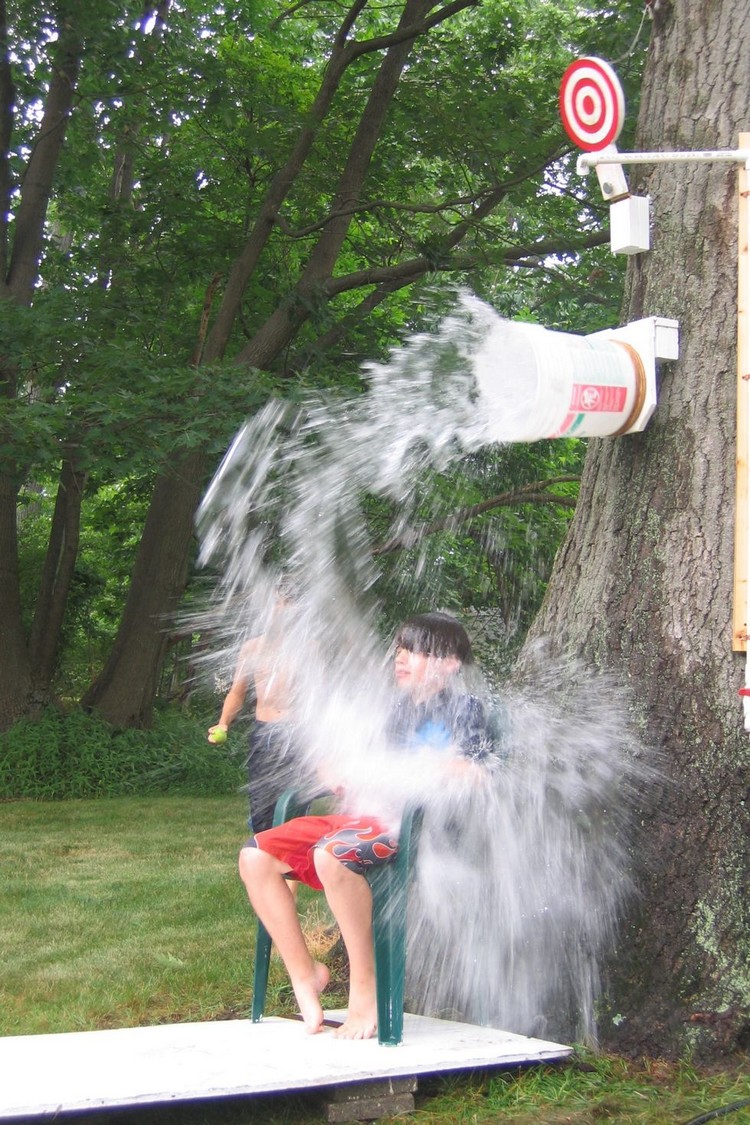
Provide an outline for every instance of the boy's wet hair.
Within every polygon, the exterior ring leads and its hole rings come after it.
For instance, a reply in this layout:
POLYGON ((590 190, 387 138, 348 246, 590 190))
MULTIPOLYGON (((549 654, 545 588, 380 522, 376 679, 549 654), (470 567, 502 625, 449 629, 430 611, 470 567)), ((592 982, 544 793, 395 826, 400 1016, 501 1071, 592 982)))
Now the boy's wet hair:
POLYGON ((403 623, 397 632, 394 641, 395 647, 419 654, 440 657, 456 657, 463 664, 470 664, 473 660, 471 642, 463 626, 451 615, 441 612, 431 612, 413 616, 403 623))

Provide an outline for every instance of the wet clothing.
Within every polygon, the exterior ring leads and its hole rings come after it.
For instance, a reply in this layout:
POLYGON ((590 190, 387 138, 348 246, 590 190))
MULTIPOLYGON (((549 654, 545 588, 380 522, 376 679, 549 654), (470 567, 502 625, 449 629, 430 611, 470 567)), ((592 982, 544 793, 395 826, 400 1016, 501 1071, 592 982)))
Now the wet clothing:
MULTIPOLYGON (((266 832, 261 832, 245 846, 256 846, 288 865, 294 878, 316 889, 323 889, 313 863, 315 850, 322 849, 333 855, 352 871, 364 875, 372 866, 388 862, 396 855, 398 848, 397 832, 377 819, 335 814, 326 816, 307 816, 295 818, 266 832)), ((485 730, 484 710, 479 698, 443 691, 420 704, 405 696, 397 700, 386 725, 387 736, 396 748, 408 754, 425 748, 448 751, 473 760, 482 760, 490 750, 485 730)))
POLYGON ((444 690, 418 704, 409 696, 402 696, 393 707, 386 726, 386 732, 392 744, 405 750, 417 750, 422 748, 458 750, 461 756, 474 760, 480 760, 488 754, 489 748, 484 707, 476 696, 444 690))
POLYGON ((247 763, 250 810, 248 824, 251 831, 255 833, 272 828, 275 804, 280 796, 289 787, 302 788, 306 770, 299 751, 295 744, 293 724, 287 721, 265 722, 255 719, 251 725, 247 763))
POLYGON ((397 836, 374 818, 368 819, 339 814, 297 817, 265 832, 258 833, 246 846, 256 846, 290 866, 290 876, 317 890, 323 889, 315 868, 314 853, 318 848, 327 851, 359 874, 365 874, 368 868, 393 858, 398 850, 397 836))

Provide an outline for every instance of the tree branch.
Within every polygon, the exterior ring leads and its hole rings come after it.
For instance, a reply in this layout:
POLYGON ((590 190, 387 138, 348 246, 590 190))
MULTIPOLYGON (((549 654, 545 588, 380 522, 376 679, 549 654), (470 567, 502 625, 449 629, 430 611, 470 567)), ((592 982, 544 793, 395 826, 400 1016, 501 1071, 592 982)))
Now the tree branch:
MULTIPOLYGON (((473 223, 485 216, 480 211, 490 202, 489 211, 512 189, 540 172, 547 166, 547 159, 533 169, 521 172, 490 187, 485 187, 473 194, 437 203, 406 203, 394 200, 375 200, 330 212, 321 219, 303 228, 293 229, 283 215, 276 215, 276 222, 283 233, 292 238, 305 238, 326 226, 331 221, 341 216, 353 217, 358 214, 376 211, 398 211, 410 214, 439 214, 451 210, 457 210, 461 207, 477 205, 477 210, 463 219, 463 223, 473 223)), ((461 227, 462 234, 466 227, 461 227)))
POLYGON ((434 204, 406 203, 390 200, 374 200, 328 213, 321 219, 303 228, 293 229, 283 215, 276 215, 276 223, 284 234, 293 239, 303 239, 325 227, 330 221, 343 216, 353 217, 357 215, 380 211, 398 211, 410 214, 437 214, 471 204, 486 194, 486 190, 474 196, 461 197, 434 204))
POLYGON ((480 0, 456 0, 437 11, 416 22, 400 27, 393 32, 367 40, 351 43, 349 49, 353 59, 365 54, 387 49, 425 34, 434 27, 461 11, 471 7, 479 6, 480 0))
POLYGON ((13 81, 9 55, 7 12, 5 0, 0 0, 0 287, 4 287, 8 268, 8 224, 11 211, 10 201, 11 195, 11 176, 9 154, 13 128, 13 108, 15 101, 15 89, 13 81))
POLYGON ((47 99, 40 127, 29 158, 22 186, 20 204, 16 215, 14 240, 7 279, 7 284, 15 300, 25 304, 31 301, 38 272, 43 243, 44 227, 52 184, 70 113, 80 62, 82 43, 80 36, 70 20, 66 20, 61 27, 56 49, 47 99))
POLYGON ((372 555, 379 556, 399 550, 412 548, 429 536, 439 531, 455 530, 470 522, 478 516, 497 508, 525 504, 549 504, 572 508, 576 507, 576 498, 544 491, 556 484, 576 482, 580 480, 579 475, 562 475, 542 481, 533 482, 516 489, 498 495, 480 503, 458 510, 442 520, 424 524, 417 528, 408 528, 381 545, 373 548, 372 555))
MULTIPOLYGON (((414 36, 410 35, 388 48, 380 63, 347 153, 347 157, 336 188, 332 210, 342 212, 357 205, 388 111, 410 53, 414 36)), ((277 307, 236 359, 237 363, 263 367, 271 361, 294 335, 306 316, 303 310, 305 297, 317 291, 333 271, 351 223, 351 216, 344 215, 330 221, 312 248, 296 287, 296 294, 304 300, 295 305, 288 302, 277 307)), ((414 28, 416 18, 429 8, 431 0, 406 0, 399 24, 399 28, 414 28)))
POLYGON ((403 261, 392 266, 374 267, 331 278, 322 286, 328 298, 367 285, 413 281, 429 272, 460 272, 474 268, 491 260, 502 265, 538 268, 545 256, 558 253, 576 253, 609 242, 609 232, 599 232, 577 242, 546 239, 530 246, 509 247, 500 251, 497 257, 473 253, 453 254, 442 259, 431 260, 424 256, 403 261))
POLYGON ((216 318, 209 334, 204 351, 204 362, 210 362, 223 356, 247 285, 272 232, 279 209, 293 186, 312 148, 319 129, 327 114, 343 75, 351 60, 344 40, 355 15, 365 6, 367 0, 357 0, 342 23, 323 74, 318 92, 306 117, 307 124, 302 128, 286 161, 273 177, 259 210, 256 220, 243 248, 233 263, 216 318))
POLYGON ((283 11, 273 20, 269 26, 270 31, 276 31, 284 21, 291 18, 300 10, 310 5, 315 0, 297 0, 297 2, 292 4, 290 7, 283 11))
MULTIPOLYGON (((356 17, 365 6, 367 0, 358 0, 350 8, 339 30, 315 100, 307 117, 308 124, 301 132, 288 160, 273 178, 250 235, 232 268, 218 312, 207 341, 204 355, 207 362, 221 357, 224 353, 248 282, 268 241, 281 205, 294 184, 305 162, 346 69, 363 54, 394 49, 408 43, 458 12, 477 5, 480 0, 454 0, 437 11, 418 20, 402 19, 394 32, 361 42, 346 40, 356 17)), ((250 362, 264 365, 263 355, 269 348, 261 341, 258 359, 252 349, 246 348, 238 359, 239 363, 250 362)), ((339 191, 333 209, 338 209, 351 198, 339 191)), ((267 334, 274 339, 279 333, 275 325, 270 325, 267 334)), ((403 12, 406 16, 413 1, 408 0, 403 12)), ((350 176, 346 171, 342 177, 342 187, 350 176)), ((388 102, 381 106, 384 113, 388 102)))
POLYGON ((355 308, 351 309, 336 323, 310 343, 304 351, 302 359, 287 366, 282 373, 287 377, 300 370, 317 355, 322 355, 329 350, 394 292, 404 286, 396 284, 381 286, 371 290, 358 304, 355 308))

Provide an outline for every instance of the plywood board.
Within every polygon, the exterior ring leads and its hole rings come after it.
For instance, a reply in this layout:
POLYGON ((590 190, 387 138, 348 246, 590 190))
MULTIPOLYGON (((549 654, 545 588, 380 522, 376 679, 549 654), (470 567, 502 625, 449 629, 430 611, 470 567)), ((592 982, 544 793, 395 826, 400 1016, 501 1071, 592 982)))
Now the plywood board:
MULTIPOLYGON (((299 1021, 271 1017, 258 1024, 240 1020, 0 1038, 0 1120, 18 1116, 51 1116, 58 1112, 168 1103, 189 1100, 290 1092, 384 1078, 491 1067, 527 1065, 566 1059, 572 1048, 494 1029, 406 1014, 403 1044, 383 1047, 376 1040, 354 1042, 335 1039, 330 1027, 317 1035, 308 1035, 299 1021)), ((325 1013, 334 1020, 344 1013, 325 1013)))

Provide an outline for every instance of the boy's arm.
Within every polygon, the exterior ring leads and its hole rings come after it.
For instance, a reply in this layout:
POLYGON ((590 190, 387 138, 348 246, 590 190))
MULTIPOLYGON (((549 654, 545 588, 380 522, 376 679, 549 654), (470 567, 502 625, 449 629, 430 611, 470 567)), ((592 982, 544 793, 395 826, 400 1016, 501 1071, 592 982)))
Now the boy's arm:
POLYGON ((486 778, 486 761, 492 749, 492 743, 489 735, 485 710, 481 701, 476 696, 464 696, 460 710, 456 717, 456 725, 454 729, 454 742, 458 752, 446 765, 447 772, 453 776, 462 776, 480 785, 486 778))
POLYGON ((248 662, 251 652, 251 643, 247 643, 241 651, 239 660, 236 667, 232 684, 224 700, 219 720, 214 726, 210 727, 208 732, 209 740, 213 732, 219 729, 226 733, 242 708, 248 689, 250 676, 248 662))
POLYGON ((468 759, 475 762, 485 759, 492 749, 484 706, 478 697, 470 695, 462 696, 462 704, 455 717, 454 738, 462 759, 468 759))

